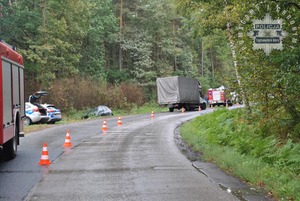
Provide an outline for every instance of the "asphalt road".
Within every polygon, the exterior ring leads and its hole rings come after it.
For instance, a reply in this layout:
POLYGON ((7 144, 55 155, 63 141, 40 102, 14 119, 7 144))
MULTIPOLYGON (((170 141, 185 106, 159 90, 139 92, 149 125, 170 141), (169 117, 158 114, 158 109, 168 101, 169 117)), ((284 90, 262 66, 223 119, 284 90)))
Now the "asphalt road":
POLYGON ((107 119, 108 131, 102 132, 103 119, 92 120, 80 123, 56 126, 42 131, 31 133, 22 138, 16 159, 6 162, 0 162, 0 200, 88 200, 170 200, 233 201, 239 199, 229 191, 222 189, 218 183, 214 182, 205 174, 201 174, 195 166, 205 164, 193 163, 177 148, 174 138, 174 131, 181 123, 212 110, 200 111, 182 113, 180 112, 155 114, 153 119, 148 115, 127 116, 122 118, 123 126, 118 126, 116 117, 107 119), (37 165, 41 158, 42 147, 45 141, 48 145, 49 158, 53 163, 47 167, 37 165), (69 149, 62 148, 67 130, 70 130, 71 140, 73 147, 69 149))

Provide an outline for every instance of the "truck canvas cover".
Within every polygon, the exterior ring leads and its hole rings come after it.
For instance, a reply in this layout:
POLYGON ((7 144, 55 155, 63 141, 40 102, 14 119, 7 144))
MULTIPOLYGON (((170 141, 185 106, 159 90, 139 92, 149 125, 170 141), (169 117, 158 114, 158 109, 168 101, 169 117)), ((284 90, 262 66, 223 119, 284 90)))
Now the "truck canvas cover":
POLYGON ((161 104, 186 103, 199 103, 200 99, 199 92, 199 81, 196 79, 182 77, 176 76, 171 77, 157 78, 157 87, 158 103, 161 104))

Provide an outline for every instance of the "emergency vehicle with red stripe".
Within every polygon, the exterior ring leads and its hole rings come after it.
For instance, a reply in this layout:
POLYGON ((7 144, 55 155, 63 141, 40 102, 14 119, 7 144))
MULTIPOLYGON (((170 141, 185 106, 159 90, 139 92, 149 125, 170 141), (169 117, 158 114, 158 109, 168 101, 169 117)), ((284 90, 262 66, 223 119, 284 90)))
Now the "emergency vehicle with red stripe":
POLYGON ((208 89, 208 93, 207 94, 209 107, 220 106, 226 106, 227 103, 229 105, 227 106, 232 106, 232 102, 230 100, 226 99, 224 88, 225 87, 222 87, 213 89, 212 88, 208 89))
POLYGON ((0 65, 0 81, 1 85, 0 90, 0 112, 1 110, 0 119, 0 148, 2 149, 2 153, 5 159, 8 160, 15 158, 17 151, 17 146, 20 142, 20 137, 24 137, 23 126, 23 120, 25 116, 25 108, 24 85, 24 68, 23 57, 17 52, 15 47, 11 46, 0 40, 0 54, 1 58, 0 65))

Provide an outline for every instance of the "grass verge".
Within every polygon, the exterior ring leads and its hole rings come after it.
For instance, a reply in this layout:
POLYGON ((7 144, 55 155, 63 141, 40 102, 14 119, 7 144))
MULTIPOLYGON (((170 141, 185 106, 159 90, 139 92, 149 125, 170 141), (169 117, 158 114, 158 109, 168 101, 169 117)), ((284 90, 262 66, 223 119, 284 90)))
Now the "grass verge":
POLYGON ((263 133, 253 124, 248 122, 242 109, 232 110, 221 109, 207 115, 201 116, 183 125, 180 130, 181 135, 184 141, 196 151, 203 153, 203 159, 216 164, 224 170, 254 186, 258 186, 263 188, 279 200, 300 201, 300 159, 299 155, 300 151, 300 147, 299 143, 294 143, 288 140, 284 142, 276 138, 272 135, 263 133))

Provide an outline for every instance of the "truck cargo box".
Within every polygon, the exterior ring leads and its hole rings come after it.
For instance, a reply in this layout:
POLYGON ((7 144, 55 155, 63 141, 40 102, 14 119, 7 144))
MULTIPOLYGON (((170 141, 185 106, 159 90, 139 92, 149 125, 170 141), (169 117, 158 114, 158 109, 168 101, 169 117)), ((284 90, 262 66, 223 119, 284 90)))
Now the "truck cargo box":
POLYGON ((157 78, 157 87, 158 103, 161 104, 187 103, 200 103, 199 88, 200 85, 198 80, 196 79, 182 77, 176 76, 171 77, 157 78))

